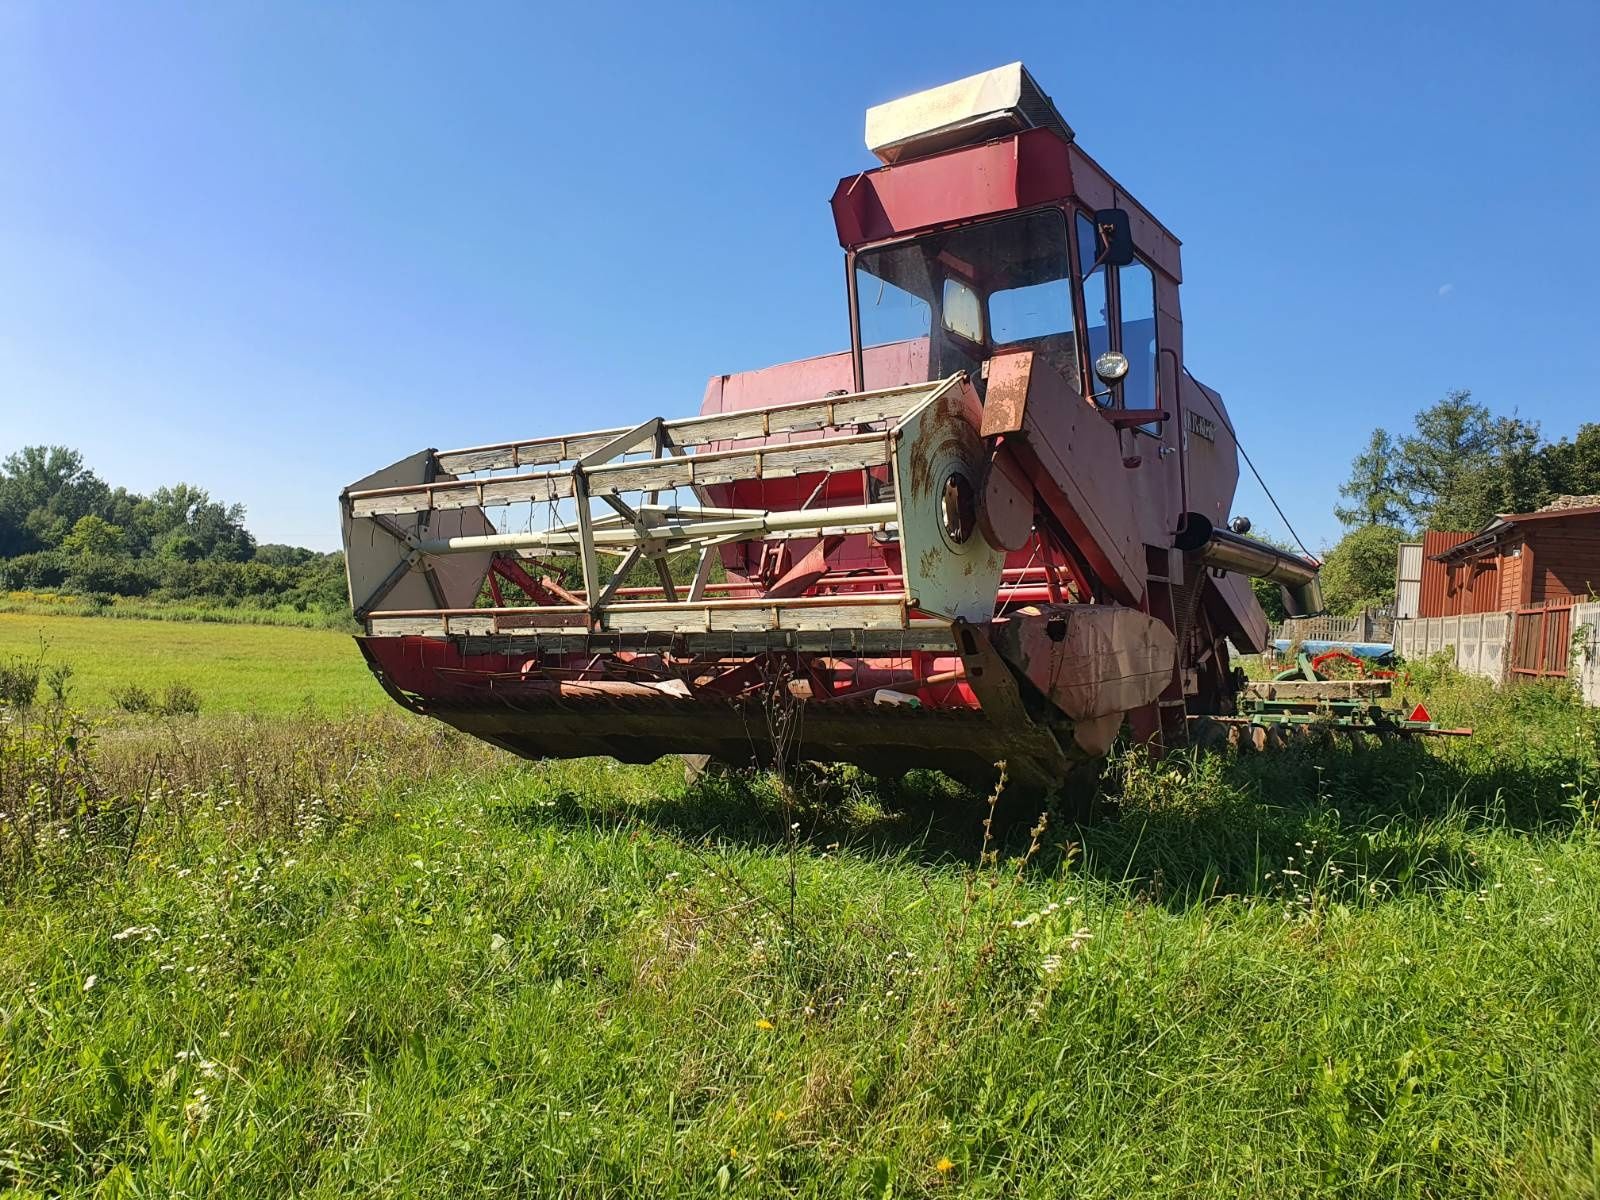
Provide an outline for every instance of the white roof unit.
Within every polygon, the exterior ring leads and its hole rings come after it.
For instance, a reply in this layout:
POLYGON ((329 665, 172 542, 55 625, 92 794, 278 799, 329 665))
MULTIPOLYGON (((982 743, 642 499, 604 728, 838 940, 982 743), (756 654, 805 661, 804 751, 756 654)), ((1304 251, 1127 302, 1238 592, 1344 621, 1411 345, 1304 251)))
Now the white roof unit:
POLYGON ((881 162, 888 164, 1037 127, 1053 128, 1070 143, 1075 135, 1020 61, 868 108, 864 132, 867 146, 881 162))

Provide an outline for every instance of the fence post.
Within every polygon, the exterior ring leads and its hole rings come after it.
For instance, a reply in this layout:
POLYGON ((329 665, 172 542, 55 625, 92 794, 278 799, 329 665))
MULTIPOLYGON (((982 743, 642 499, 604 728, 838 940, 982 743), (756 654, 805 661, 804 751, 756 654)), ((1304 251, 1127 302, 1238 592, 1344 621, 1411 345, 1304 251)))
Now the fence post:
POLYGON ((1600 706, 1600 603, 1591 603, 1574 606, 1572 613, 1572 639, 1575 651, 1572 664, 1585 703, 1592 706, 1600 706))

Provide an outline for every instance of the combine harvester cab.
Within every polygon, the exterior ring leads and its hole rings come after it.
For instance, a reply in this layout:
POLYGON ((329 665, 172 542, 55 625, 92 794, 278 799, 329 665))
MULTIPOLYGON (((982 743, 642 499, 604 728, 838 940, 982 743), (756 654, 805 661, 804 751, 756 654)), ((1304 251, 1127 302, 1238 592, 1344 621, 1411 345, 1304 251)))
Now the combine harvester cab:
POLYGON ((351 598, 369 665, 397 701, 526 757, 703 755, 734 764, 788 758, 848 761, 883 775, 932 766, 981 787, 1002 760, 1013 783, 1033 792, 1055 788, 1073 762, 1103 754, 1124 724, 1157 747, 1183 740, 1190 716, 1233 713, 1240 683, 1228 650, 1261 651, 1268 631, 1247 577, 1279 579, 1294 612, 1317 609, 1316 565, 1227 531, 1239 463, 1222 399, 1183 369, 1178 241, 1093 162, 1020 63, 869 110, 866 141, 885 166, 841 180, 831 203, 847 266, 851 348, 837 354, 711 380, 699 416, 449 451, 424 450, 352 484, 341 496, 351 598))

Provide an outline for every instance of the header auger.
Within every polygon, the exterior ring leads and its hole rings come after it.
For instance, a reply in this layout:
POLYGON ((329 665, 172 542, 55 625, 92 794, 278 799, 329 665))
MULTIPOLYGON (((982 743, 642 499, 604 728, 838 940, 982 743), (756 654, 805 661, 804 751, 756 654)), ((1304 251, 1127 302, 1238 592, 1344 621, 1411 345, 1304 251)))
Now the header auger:
POLYGON ((1183 366, 1179 242, 1089 157, 1020 63, 871 109, 867 142, 886 165, 840 181, 831 205, 847 263, 849 350, 709 381, 699 416, 449 451, 424 450, 354 483, 341 496, 350 590, 369 664, 398 701, 527 757, 707 755, 727 762, 771 761, 762 697, 778 686, 804 705, 790 752, 803 759, 851 761, 880 774, 930 766, 982 785, 1002 759, 1013 782, 1041 792, 1057 785, 1073 762, 1104 754, 1123 724, 1158 747, 1184 740, 1190 716, 1235 714, 1240 681, 1228 654, 1264 650, 1268 629, 1247 577, 1279 580, 1293 612, 1319 608, 1315 564, 1228 531, 1238 466, 1233 429, 1221 399, 1183 366))

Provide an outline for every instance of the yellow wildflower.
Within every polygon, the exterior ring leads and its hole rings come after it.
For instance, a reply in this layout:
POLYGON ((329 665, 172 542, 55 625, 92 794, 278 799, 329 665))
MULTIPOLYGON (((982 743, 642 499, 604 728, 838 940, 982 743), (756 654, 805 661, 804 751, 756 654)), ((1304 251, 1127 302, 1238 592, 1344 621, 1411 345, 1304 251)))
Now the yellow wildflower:
POLYGON ((772 1022, 765 1018, 760 1018, 755 1022, 756 1028, 763 1030, 771 1030, 775 1027, 772 1022))
POLYGON ((942 1174, 950 1172, 954 1168, 954 1163, 946 1156, 940 1158, 934 1168, 942 1174))

